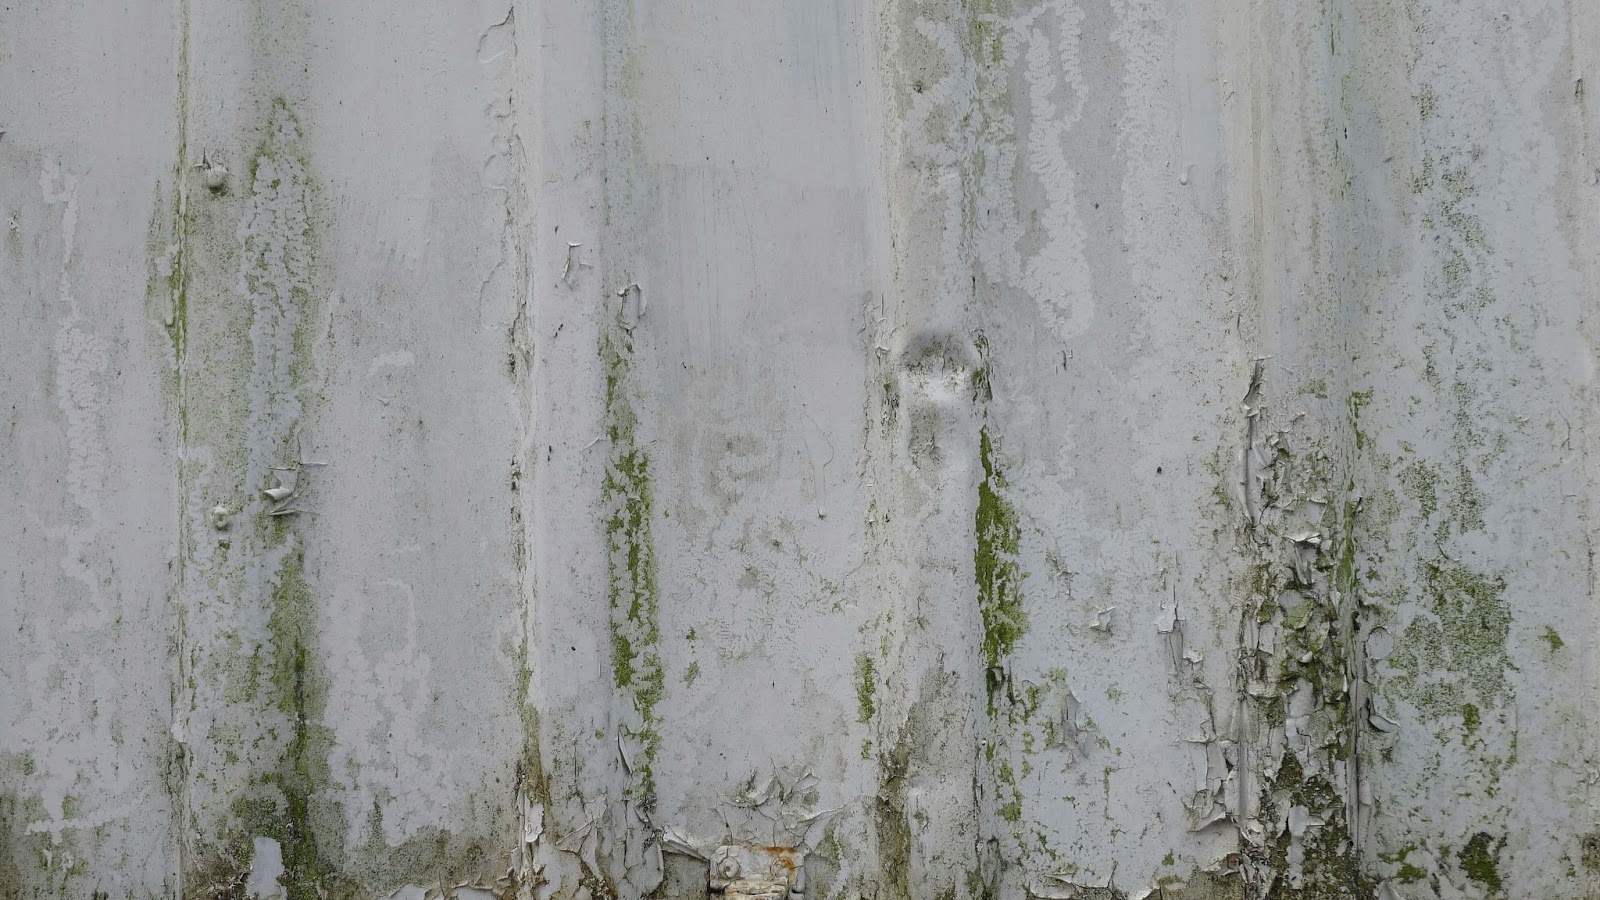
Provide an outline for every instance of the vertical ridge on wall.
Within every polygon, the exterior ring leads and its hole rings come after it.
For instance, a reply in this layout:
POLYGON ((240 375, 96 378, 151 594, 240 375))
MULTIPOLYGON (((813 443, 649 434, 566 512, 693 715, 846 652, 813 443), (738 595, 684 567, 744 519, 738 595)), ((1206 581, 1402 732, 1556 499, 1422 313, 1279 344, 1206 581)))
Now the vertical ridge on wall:
POLYGON ((0 659, 0 896, 154 896, 175 890, 170 803, 166 787, 169 717, 166 614, 175 523, 169 476, 176 452, 163 408, 171 351, 162 327, 165 247, 170 237, 174 4, 144 1, 102 11, 93 30, 84 28, 80 9, 26 4, 0 11, 0 284, 7 344, 0 356, 0 659))
MULTIPOLYGON (((1587 176, 1592 187, 1596 162, 1600 157, 1599 130, 1600 94, 1585 88, 1587 73, 1595 71, 1600 51, 1593 37, 1600 32, 1600 12, 1577 3, 1567 5, 1568 44, 1566 55, 1574 97, 1561 118, 1563 146, 1559 169, 1562 182, 1582 184, 1587 176)), ((1585 359, 1592 359, 1600 345, 1596 330, 1595 301, 1600 295, 1600 262, 1593 253, 1581 252, 1600 225, 1600 206, 1585 200, 1581 191, 1563 192, 1557 201, 1563 241, 1574 259, 1579 287, 1577 330, 1585 359)), ((1590 561, 1595 543, 1597 459, 1594 423, 1581 421, 1575 428, 1580 488, 1584 496, 1578 515, 1590 561)), ((1574 652, 1582 707, 1593 709, 1600 696, 1600 650, 1592 640, 1574 652)), ((1574 390, 1583 409, 1595 409, 1592 365, 1574 365, 1574 390)), ((1600 860, 1583 853, 1580 883, 1591 894, 1600 890, 1600 860)), ((1574 615, 1572 629, 1591 636, 1600 630, 1600 605, 1590 601, 1586 615, 1574 615)), ((1592 779, 1580 779, 1580 786, 1566 785, 1570 798, 1594 808, 1597 786, 1592 779)), ((1580 747, 1589 748, 1597 741, 1591 720, 1576 741, 1580 747)), ((1592 562, 1589 568, 1586 596, 1592 599, 1597 589, 1592 562)), ((1579 844, 1585 850, 1594 845, 1589 831, 1579 844)))
POLYGON ((173 728, 183 766, 179 829, 185 894, 217 893, 245 886, 259 854, 272 847, 292 895, 332 886, 334 865, 315 823, 331 814, 315 784, 326 777, 327 732, 317 609, 317 527, 302 510, 320 456, 313 416, 313 337, 327 280, 325 198, 319 195, 305 141, 305 124, 294 110, 309 87, 273 64, 273 53, 305 33, 304 12, 263 9, 232 14, 193 1, 184 7, 180 97, 183 134, 179 298, 173 329, 182 336, 176 388, 182 440, 177 485, 181 504, 178 593, 180 686, 173 728), (237 28, 253 60, 231 85, 219 60, 218 28, 237 28), (254 73, 262 85, 231 121, 218 122, 204 113, 254 73), (207 185, 212 169, 232 163, 225 183, 207 185), (278 501, 263 492, 282 486, 294 492, 278 501), (226 152, 241 142, 246 153, 226 152))
POLYGON ((1350 424, 1345 421, 1351 360, 1361 353, 1349 344, 1351 295, 1360 289, 1347 278, 1349 239, 1361 212, 1350 188, 1349 127, 1336 111, 1350 38, 1338 6, 1313 13, 1261 6, 1258 23, 1250 26, 1252 72, 1243 80, 1250 165, 1239 172, 1255 233, 1247 243, 1242 282, 1260 312, 1250 328, 1256 357, 1245 402, 1246 442, 1243 451, 1244 544, 1254 557, 1241 615, 1242 743, 1250 755, 1239 804, 1251 811, 1243 834, 1248 878, 1262 886, 1310 896, 1369 896, 1373 890, 1360 865, 1359 775, 1365 678, 1355 621, 1362 603, 1352 574, 1353 520, 1362 503, 1352 478, 1350 424), (1300 65, 1284 72, 1270 63, 1291 53, 1300 65), (1301 116, 1281 118, 1271 112, 1282 105, 1305 111, 1301 116))
POLYGON ((1429 900, 1592 895, 1600 881, 1596 788, 1595 433, 1596 9, 1568 2, 1082 0, 599 0, 384 7, 344 0, 139 0, 108 10, 73 2, 0 9, 0 273, 9 313, 0 371, 0 792, 0 897, 701 899, 735 844, 796 861, 796 895, 819 900, 1230 898, 1429 900))

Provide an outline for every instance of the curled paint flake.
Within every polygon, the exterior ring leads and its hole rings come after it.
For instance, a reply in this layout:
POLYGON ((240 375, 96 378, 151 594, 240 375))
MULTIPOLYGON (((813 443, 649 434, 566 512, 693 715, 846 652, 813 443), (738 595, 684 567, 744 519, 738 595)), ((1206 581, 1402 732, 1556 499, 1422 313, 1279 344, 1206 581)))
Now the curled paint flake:
POLYGON ((619 761, 623 769, 624 774, 631 776, 633 771, 633 767, 627 753, 620 730, 616 737, 616 744, 618 752, 619 761))
POLYGON ((660 837, 660 841, 663 851, 704 861, 709 861, 709 854, 701 848, 701 843, 695 841, 684 832, 674 826, 667 826, 663 831, 660 837))
POLYGON ((1296 805, 1289 808, 1286 817, 1286 826, 1292 838, 1298 839, 1303 836, 1307 829, 1326 825, 1325 821, 1313 815, 1308 807, 1296 805))
POLYGON ((264 489, 263 493, 277 504, 266 513, 270 516, 279 516, 299 513, 301 510, 293 504, 301 489, 300 475, 306 468, 326 466, 327 462, 304 460, 303 447, 299 433, 295 432, 295 441, 297 450, 296 459, 292 465, 270 467, 277 482, 277 487, 264 489))
POLYGON ((1112 633, 1113 617, 1113 613, 1116 607, 1112 606, 1108 606, 1095 612, 1093 620, 1089 627, 1093 630, 1099 631, 1106 634, 1112 633))
POLYGON ((758 807, 766 803, 771 798, 777 782, 776 776, 769 777, 758 790, 756 786, 759 773, 753 773, 732 801, 735 806, 746 808, 758 807))
POLYGON ((1069 766, 1087 757, 1091 742, 1086 740, 1081 721, 1081 703, 1069 688, 1064 693, 1061 720, 1061 737, 1058 742, 1067 752, 1069 766))
POLYGON ((296 489, 297 475, 297 470, 293 469, 286 470, 274 470, 277 483, 276 487, 265 489, 263 493, 275 501, 283 501, 294 495, 296 489))
POLYGON ((812 828, 843 809, 839 807, 817 810, 820 780, 808 770, 797 774, 781 767, 763 779, 760 772, 755 772, 743 782, 728 803, 732 809, 723 812, 728 835, 735 839, 763 845, 783 844, 803 848, 807 846, 812 828))
POLYGON ((1161 615, 1155 623, 1157 631, 1163 638, 1167 652, 1169 674, 1180 683, 1194 682, 1196 665, 1204 658, 1198 653, 1185 652, 1185 621, 1181 616, 1176 598, 1171 606, 1163 606, 1161 615))
POLYGON ((1375 661, 1381 661, 1387 658, 1393 651, 1395 641, 1391 632, 1381 626, 1373 629, 1367 637, 1365 644, 1366 655, 1368 659, 1375 661))
POLYGON ((1079 879, 1071 873, 1066 872, 1046 873, 1036 880, 1035 885, 1030 890, 1031 895, 1046 900, 1076 900, 1076 898, 1106 895, 1115 897, 1123 895, 1115 887, 1115 864, 1113 864, 1112 871, 1104 884, 1079 879))
POLYGON ((1378 714, 1374 713, 1369 715, 1368 720, 1372 727, 1378 731, 1385 733, 1393 733, 1398 731, 1398 724, 1387 718, 1378 714))
POLYGON ((576 251, 582 246, 582 242, 567 242, 567 250, 561 280, 570 286, 573 282, 572 276, 577 268, 583 265, 576 259, 576 251))
POLYGON ((641 286, 633 281, 617 291, 616 295, 622 299, 622 310, 619 322, 621 327, 628 332, 633 331, 644 317, 647 310, 647 300, 641 286))
POLYGON ((544 830, 544 812, 542 804, 530 802, 524 798, 523 826, 523 841, 525 845, 531 848, 539 843, 542 838, 544 830))

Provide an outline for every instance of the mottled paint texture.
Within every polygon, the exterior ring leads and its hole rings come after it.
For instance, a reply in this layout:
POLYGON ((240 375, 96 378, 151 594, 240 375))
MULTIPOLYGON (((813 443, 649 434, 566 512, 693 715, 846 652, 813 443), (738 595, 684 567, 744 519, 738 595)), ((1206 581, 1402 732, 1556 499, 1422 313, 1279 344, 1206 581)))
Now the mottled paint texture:
POLYGON ((1599 10, 1585 3, 1178 0, 782 0, 776 3, 488 0, 379 9, 349 0, 138 0, 116 7, 69 0, 0 9, 0 278, 8 299, 0 382, 0 898, 703 898, 718 846, 795 847, 810 900, 1233 898, 1424 900, 1600 896, 1593 557, 1600 433, 1595 392, 1599 10))

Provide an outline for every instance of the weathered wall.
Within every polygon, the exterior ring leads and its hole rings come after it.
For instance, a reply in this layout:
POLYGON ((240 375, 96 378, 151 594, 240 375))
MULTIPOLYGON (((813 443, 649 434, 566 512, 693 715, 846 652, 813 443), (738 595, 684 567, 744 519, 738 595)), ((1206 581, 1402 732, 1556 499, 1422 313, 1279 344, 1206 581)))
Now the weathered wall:
POLYGON ((1600 174, 1594 133, 1600 9, 1583 3, 954 0, 365 4, 347 0, 139 0, 15 5, 0 12, 0 279, 6 307, 0 398, 0 897, 702 897, 710 850, 730 841, 802 847, 811 898, 1600 897, 1600 688, 1593 558, 1600 420, 1595 408, 1600 174))

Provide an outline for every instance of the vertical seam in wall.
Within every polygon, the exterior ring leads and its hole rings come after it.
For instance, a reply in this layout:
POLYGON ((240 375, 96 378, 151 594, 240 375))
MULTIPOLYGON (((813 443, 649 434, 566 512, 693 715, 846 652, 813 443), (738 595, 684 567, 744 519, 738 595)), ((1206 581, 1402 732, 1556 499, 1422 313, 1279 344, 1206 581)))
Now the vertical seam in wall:
POLYGON ((187 175, 189 171, 188 128, 189 105, 191 0, 178 0, 178 52, 175 95, 177 143, 174 172, 175 218, 172 228, 178 248, 173 262, 175 293, 171 298, 174 335, 175 459, 174 485, 177 495, 175 571, 171 591, 174 637, 168 648, 173 655, 170 668, 172 673, 168 773, 169 792, 172 796, 172 836, 174 852, 174 896, 183 897, 189 853, 187 824, 190 820, 189 758, 186 744, 188 711, 193 701, 186 688, 188 682, 186 617, 184 603, 189 530, 183 472, 188 443, 185 389, 187 356, 186 327, 184 301, 188 277, 187 175))

